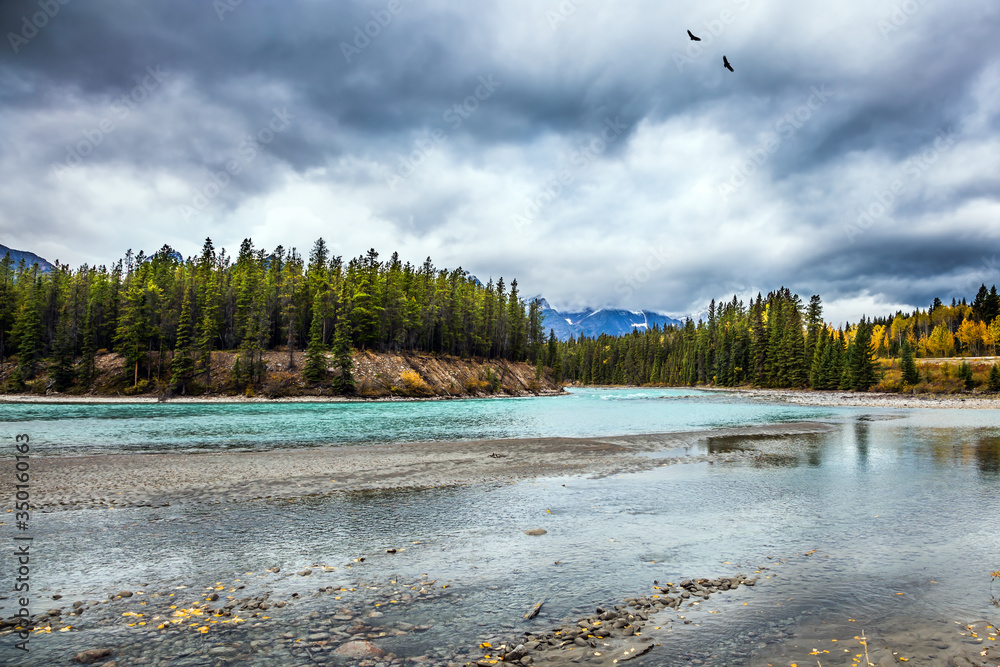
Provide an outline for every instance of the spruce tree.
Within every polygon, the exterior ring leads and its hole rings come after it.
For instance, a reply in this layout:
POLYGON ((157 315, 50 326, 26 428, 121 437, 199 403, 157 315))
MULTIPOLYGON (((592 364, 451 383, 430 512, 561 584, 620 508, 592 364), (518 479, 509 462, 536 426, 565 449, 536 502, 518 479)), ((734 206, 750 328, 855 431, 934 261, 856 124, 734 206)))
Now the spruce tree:
POLYGON ((77 375, 74 364, 75 338, 69 328, 69 318, 64 316, 59 321, 52 351, 49 369, 49 375, 53 382, 53 388, 60 393, 69 389, 77 375))
POLYGON ((988 387, 991 392, 1000 392, 1000 365, 995 362, 991 367, 988 378, 988 387))
POLYGON ((124 357, 127 369, 132 371, 131 376, 133 387, 137 385, 140 364, 147 359, 145 345, 148 340, 149 321, 145 306, 145 291, 141 279, 133 275, 126 293, 119 318, 115 336, 117 350, 124 357))
POLYGON ((908 340, 904 339, 901 347, 900 368, 902 376, 902 382, 907 385, 915 385, 919 383, 920 379, 919 372, 915 363, 913 352, 908 340))
POLYGON ((97 329, 93 312, 92 303, 87 309, 84 321, 80 368, 79 369, 79 381, 86 387, 91 387, 96 378, 96 343, 97 329))
POLYGON ((813 295, 810 300, 806 315, 806 319, 807 333, 805 347, 805 360, 808 367, 812 366, 821 335, 823 331, 822 308, 821 299, 819 295, 813 295))
POLYGON ((190 381, 194 371, 194 362, 192 356, 192 345, 191 326, 192 314, 191 291, 185 288, 178 325, 175 349, 171 364, 171 375, 170 384, 173 389, 179 391, 182 395, 186 393, 187 386, 190 381))
POLYGON ((333 362, 339 373, 334 377, 332 385, 335 391, 340 394, 352 394, 355 389, 355 382, 353 376, 353 361, 350 336, 350 326, 346 317, 340 317, 335 327, 333 346, 333 362))
POLYGON ((975 384, 971 367, 967 362, 963 360, 958 367, 957 377, 964 381, 966 391, 974 388, 975 384))
POLYGON ((303 376, 307 381, 315 383, 322 382, 326 378, 328 360, 326 355, 327 349, 323 340, 322 305, 318 294, 313 305, 313 313, 309 333, 309 340, 306 352, 303 376))
POLYGON ((849 341, 841 356, 838 364, 839 378, 837 388, 841 390, 851 390, 853 383, 853 372, 855 351, 854 341, 849 341))
POLYGON ((828 362, 830 357, 830 349, 828 339, 828 335, 826 331, 820 330, 818 334, 815 349, 813 350, 812 359, 809 376, 809 385, 815 390, 826 389, 825 382, 826 380, 824 372, 824 361, 828 362))
POLYGON ((22 385, 24 381, 34 378, 37 364, 43 353, 44 345, 44 330, 41 316, 43 305, 42 300, 43 288, 40 277, 35 279, 34 272, 29 274, 21 273, 26 281, 30 281, 24 294, 12 328, 13 338, 17 341, 18 359, 15 377, 15 385, 22 385))
POLYGON ((874 351, 871 338, 872 334, 872 324, 863 320, 859 323, 854 343, 853 356, 851 360, 850 389, 857 391, 866 391, 877 382, 874 360, 874 351))

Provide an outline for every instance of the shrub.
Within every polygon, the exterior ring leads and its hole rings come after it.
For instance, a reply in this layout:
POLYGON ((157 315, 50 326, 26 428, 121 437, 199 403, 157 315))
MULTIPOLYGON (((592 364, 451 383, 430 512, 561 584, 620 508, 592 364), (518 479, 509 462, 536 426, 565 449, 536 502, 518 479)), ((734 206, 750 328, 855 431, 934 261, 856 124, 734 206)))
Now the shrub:
POLYGON ((492 392, 496 393, 500 391, 502 387, 502 385, 499 375, 490 367, 485 368, 485 380, 489 385, 492 392))
POLYGON ((404 392, 412 396, 419 396, 432 395, 433 391, 424 379, 416 371, 410 370, 402 372, 401 377, 404 392))
POLYGON ((490 386, 488 382, 475 378, 468 378, 461 383, 466 391, 471 394, 485 393, 489 390, 490 386))
POLYGON ((302 394, 297 384, 297 378, 295 374, 287 371, 278 371, 269 373, 264 383, 261 390, 263 394, 269 398, 278 398, 302 394))
POLYGON ((873 390, 879 392, 895 393, 903 391, 903 383, 897 379, 883 378, 880 382, 873 387, 873 390))
POLYGON ((144 379, 140 379, 134 386, 130 386, 125 389, 123 393, 127 395, 136 395, 145 393, 149 389, 150 385, 148 381, 144 379))

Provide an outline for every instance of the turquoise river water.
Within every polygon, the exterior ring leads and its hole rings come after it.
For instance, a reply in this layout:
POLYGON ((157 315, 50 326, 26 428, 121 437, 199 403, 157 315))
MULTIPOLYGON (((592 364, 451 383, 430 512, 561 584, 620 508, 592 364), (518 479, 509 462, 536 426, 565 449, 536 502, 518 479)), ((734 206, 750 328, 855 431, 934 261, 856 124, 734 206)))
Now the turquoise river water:
MULTIPOLYGON (((638 434, 811 420, 829 421, 836 427, 828 433, 774 438, 783 455, 722 465, 677 465, 595 479, 578 476, 540 479, 498 486, 336 495, 293 503, 258 501, 210 508, 173 507, 53 512, 35 516, 33 589, 39 597, 58 594, 72 600, 105 597, 110 590, 224 580, 280 563, 286 572, 320 562, 342 564, 368 553, 371 569, 407 579, 427 574, 455 591, 454 597, 397 613, 433 627, 417 636, 386 638, 385 648, 416 656, 431 646, 470 646, 500 630, 540 629, 630 595, 651 593, 651 581, 751 572, 766 564, 757 587, 719 595, 688 615, 695 623, 675 627, 643 664, 656 665, 851 665, 856 651, 839 648, 863 627, 868 632, 914 653, 910 664, 946 664, 912 638, 932 633, 941 645, 972 640, 952 630, 976 622, 1000 620, 989 573, 1000 569, 1000 413, 990 410, 823 408, 771 403, 715 392, 646 389, 592 390, 561 397, 380 403, 128 404, 102 405, 0 404, 0 441, 9 457, 14 433, 30 433, 38 457, 105 453, 266 449, 345 444, 490 438, 638 434), (528 623, 521 616, 542 597, 545 612, 528 623), (387 545, 409 545, 392 557, 381 555, 387 545), (524 528, 546 528, 543 539, 525 536, 524 528)), ((49 665, 73 639, 53 633, 37 640, 30 661, 0 645, 0 662, 49 665)), ((742 448, 739 437, 706 439, 701 452, 742 448)), ((0 546, 0 577, 13 577, 12 549, 0 546)), ((289 577, 280 594, 306 585, 289 577)), ((9 615, 10 601, 1 599, 0 615, 9 615)))

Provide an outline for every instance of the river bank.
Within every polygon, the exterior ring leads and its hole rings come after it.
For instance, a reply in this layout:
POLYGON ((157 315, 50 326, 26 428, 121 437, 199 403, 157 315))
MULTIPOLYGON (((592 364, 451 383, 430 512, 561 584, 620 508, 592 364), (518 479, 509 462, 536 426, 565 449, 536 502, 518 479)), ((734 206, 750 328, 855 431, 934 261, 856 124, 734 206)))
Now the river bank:
POLYGON ((1000 395, 991 395, 919 394, 837 391, 823 391, 783 389, 731 388, 697 387, 701 390, 736 395, 755 400, 790 403, 800 405, 828 407, 922 408, 1000 409, 1000 395))
POLYGON ((170 383, 170 356, 153 354, 153 358, 138 376, 132 374, 119 353, 103 352, 96 356, 94 380, 85 387, 76 380, 66 391, 56 392, 54 380, 42 374, 25 383, 22 391, 11 392, 16 364, 9 360, 0 366, 0 401, 45 401, 115 402, 171 400, 181 401, 200 400, 241 402, 251 400, 397 400, 405 398, 463 398, 497 396, 527 396, 561 392, 561 386, 547 369, 537 369, 532 363, 480 358, 463 358, 437 354, 380 352, 356 349, 352 354, 355 391, 348 397, 340 396, 330 388, 334 373, 332 357, 326 378, 319 382, 308 382, 302 375, 306 360, 304 351, 271 350, 261 354, 265 369, 261 382, 251 387, 234 379, 233 371, 239 356, 235 351, 214 351, 207 368, 195 374, 182 391, 170 383))
MULTIPOLYGON (((157 506, 180 503, 215 503, 267 499, 291 499, 335 493, 406 489, 422 489, 461 485, 484 487, 537 477, 564 475, 606 475, 677 463, 718 462, 754 456, 757 450, 749 449, 699 455, 691 451, 708 438, 777 436, 827 432, 834 427, 824 423, 808 422, 675 433, 587 438, 537 438, 344 446, 247 452, 155 454, 119 454, 88 456, 41 456, 32 459, 33 476, 47 480, 32 497, 32 505, 39 510, 157 506), (655 457, 641 455, 655 452, 667 454, 655 457)), ((13 458, 0 459, 0 476, 15 474, 13 458)))

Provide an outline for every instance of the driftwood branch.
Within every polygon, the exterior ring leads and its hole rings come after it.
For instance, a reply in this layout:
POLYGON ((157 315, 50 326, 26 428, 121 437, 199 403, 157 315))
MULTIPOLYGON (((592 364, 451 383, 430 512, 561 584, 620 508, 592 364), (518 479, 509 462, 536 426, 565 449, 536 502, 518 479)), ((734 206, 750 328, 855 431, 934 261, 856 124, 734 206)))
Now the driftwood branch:
POLYGON ((524 617, 526 620, 535 617, 539 612, 545 601, 544 599, 536 604, 528 613, 526 613, 524 617))

